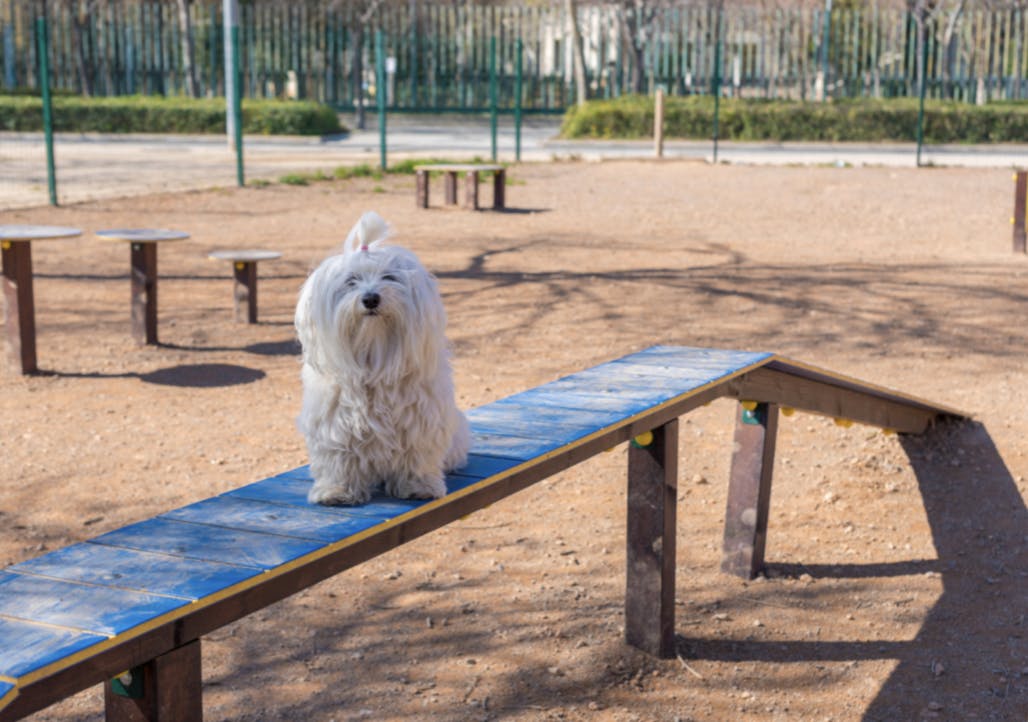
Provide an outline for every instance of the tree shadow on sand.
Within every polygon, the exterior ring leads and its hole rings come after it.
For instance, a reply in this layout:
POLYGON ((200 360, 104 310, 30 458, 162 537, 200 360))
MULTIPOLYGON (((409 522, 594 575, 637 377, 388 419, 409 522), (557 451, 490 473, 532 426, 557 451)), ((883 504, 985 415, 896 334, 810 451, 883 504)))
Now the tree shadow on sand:
POLYGON ((1025 541, 1028 528, 1028 512, 1015 483, 984 426, 974 421, 944 423, 922 436, 901 436, 901 444, 914 468, 938 559, 880 564, 804 565, 768 565, 775 576, 805 573, 815 577, 853 580, 847 594, 860 594, 863 579, 931 573, 940 574, 943 590, 912 640, 761 641, 678 638, 681 653, 699 660, 774 662, 892 660, 899 662, 863 715, 864 720, 884 721, 921 719, 925 714, 951 719, 1013 720, 1028 707, 1028 680, 1022 672, 1028 658, 1024 644, 1028 558, 1025 541))

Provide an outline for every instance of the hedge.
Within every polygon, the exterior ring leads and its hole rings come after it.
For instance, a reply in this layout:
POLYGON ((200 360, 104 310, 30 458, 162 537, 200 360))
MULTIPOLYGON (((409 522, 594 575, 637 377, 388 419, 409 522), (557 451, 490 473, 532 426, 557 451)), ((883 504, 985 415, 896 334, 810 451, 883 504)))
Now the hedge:
MULTIPOLYGON (((54 130, 70 132, 219 134, 225 132, 225 99, 206 99, 166 98, 143 96, 126 96, 110 98, 86 98, 78 96, 57 96, 52 99, 54 130)), ((335 111, 325 105, 303 101, 244 100, 242 105, 243 133, 271 135, 321 135, 343 131, 335 111)), ((42 131, 42 104, 38 97, 0 95, 0 131, 42 131)))
MULTIPOLYGON (((845 100, 822 103, 773 100, 721 99, 719 114, 719 137, 726 140, 761 141, 914 141, 917 134, 918 99, 903 98, 884 100, 845 100)), ((1028 103, 1002 102, 980 106, 944 101, 925 101, 924 142, 929 143, 1028 143, 1028 103)), ((583 106, 570 108, 564 116, 561 135, 565 138, 631 139, 653 137, 653 98, 637 95, 589 102, 583 106)), ((712 137, 714 100, 711 96, 665 97, 665 138, 704 139, 712 137)))

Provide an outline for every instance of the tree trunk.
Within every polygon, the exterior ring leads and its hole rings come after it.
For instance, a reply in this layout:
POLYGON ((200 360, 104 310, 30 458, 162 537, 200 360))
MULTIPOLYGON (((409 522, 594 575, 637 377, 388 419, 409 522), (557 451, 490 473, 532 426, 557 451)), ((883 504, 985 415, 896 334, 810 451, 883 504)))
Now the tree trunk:
POLYGON ((93 74, 94 70, 91 63, 87 57, 84 39, 84 29, 90 18, 91 13, 90 4, 87 2, 80 6, 77 2, 71 6, 72 31, 74 51, 77 59, 77 71, 81 93, 87 97, 93 96, 93 74))
POLYGON ((571 33, 573 46, 573 66, 576 89, 576 102, 580 106, 585 104, 588 94, 587 82, 585 68, 584 44, 579 25, 575 0, 565 0, 565 7, 568 18, 569 28, 571 33))
POLYGON ((363 56, 364 28, 362 20, 358 20, 354 31, 353 42, 352 83, 353 97, 355 108, 355 122, 357 129, 364 130, 366 125, 363 90, 363 56))
POLYGON ((194 59, 195 55, 194 46, 194 38, 189 9, 189 0, 177 0, 182 60, 186 94, 190 97, 198 98, 200 94, 195 71, 194 59))

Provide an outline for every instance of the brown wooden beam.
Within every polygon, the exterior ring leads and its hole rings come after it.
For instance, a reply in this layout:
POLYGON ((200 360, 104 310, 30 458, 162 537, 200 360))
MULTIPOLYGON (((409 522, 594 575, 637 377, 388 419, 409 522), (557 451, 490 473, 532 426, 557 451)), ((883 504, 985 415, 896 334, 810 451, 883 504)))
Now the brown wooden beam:
POLYGON ((779 407, 774 404, 759 403, 751 410, 739 404, 736 422, 727 501, 721 569, 725 572, 749 579, 754 577, 763 569, 779 407))
POLYGON ((1013 253, 1026 253, 1026 204, 1028 204, 1028 171, 1022 171, 1015 172, 1014 178, 1015 182, 1014 205, 1012 221, 1013 225, 1013 253))
POLYGON ((195 640, 119 675, 116 682, 109 679, 105 684, 105 712, 107 722, 203 722, 202 698, 201 647, 200 640, 195 640))
POLYGON ((31 374, 37 372, 36 340, 31 252, 31 243, 27 241, 5 241, 0 244, 2 256, 3 293, 5 300, 5 320, 7 352, 12 368, 20 368, 22 374, 31 374))
POLYGON ((152 242, 134 242, 130 244, 131 286, 131 313, 132 335, 140 345, 158 343, 157 326, 157 244, 152 242))
POLYGON ((464 204, 468 209, 475 210, 479 210, 479 201, 478 170, 470 170, 465 172, 465 195, 464 204))
POLYGON ((448 170, 444 172, 444 202, 448 205, 457 205, 457 172, 448 170))
POLYGON ((416 170, 416 206, 419 208, 428 208, 429 204, 429 172, 426 170, 416 170))
POLYGON ((238 261, 233 264, 234 272, 234 308, 236 320, 253 324, 257 322, 257 263, 253 261, 238 261))
POLYGON ((788 365, 779 363, 775 367, 765 366, 743 374, 728 383, 728 394, 738 399, 768 402, 834 417, 872 425, 905 433, 922 433, 939 414, 940 410, 918 404, 887 393, 876 393, 870 390, 851 387, 846 382, 815 374, 800 375, 808 372, 803 369, 789 370, 788 365))
POLYGON ((505 170, 501 169, 494 172, 493 179, 493 209, 497 210, 501 210, 505 208, 505 170))
POLYGON ((675 419, 653 430, 651 443, 646 446, 630 445, 628 459, 627 572, 625 607, 625 638, 628 643, 650 654, 663 658, 673 657, 675 653, 674 625, 678 432, 678 423, 675 419))

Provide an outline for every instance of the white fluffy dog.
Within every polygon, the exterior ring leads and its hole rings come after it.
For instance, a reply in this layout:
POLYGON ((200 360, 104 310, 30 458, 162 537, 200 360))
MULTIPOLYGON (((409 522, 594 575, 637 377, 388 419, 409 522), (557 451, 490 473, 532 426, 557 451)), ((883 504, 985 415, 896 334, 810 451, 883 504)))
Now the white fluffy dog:
POLYGON ((324 260, 302 285, 294 323, 303 349, 303 405, 297 424, 306 439, 314 482, 307 496, 312 503, 353 506, 368 501, 381 483, 388 494, 402 498, 439 498, 446 493, 444 473, 465 464, 471 438, 466 417, 457 409, 445 332, 446 318, 436 280, 409 250, 383 242, 392 233, 384 220, 372 211, 364 214, 349 234, 340 253, 324 260))

